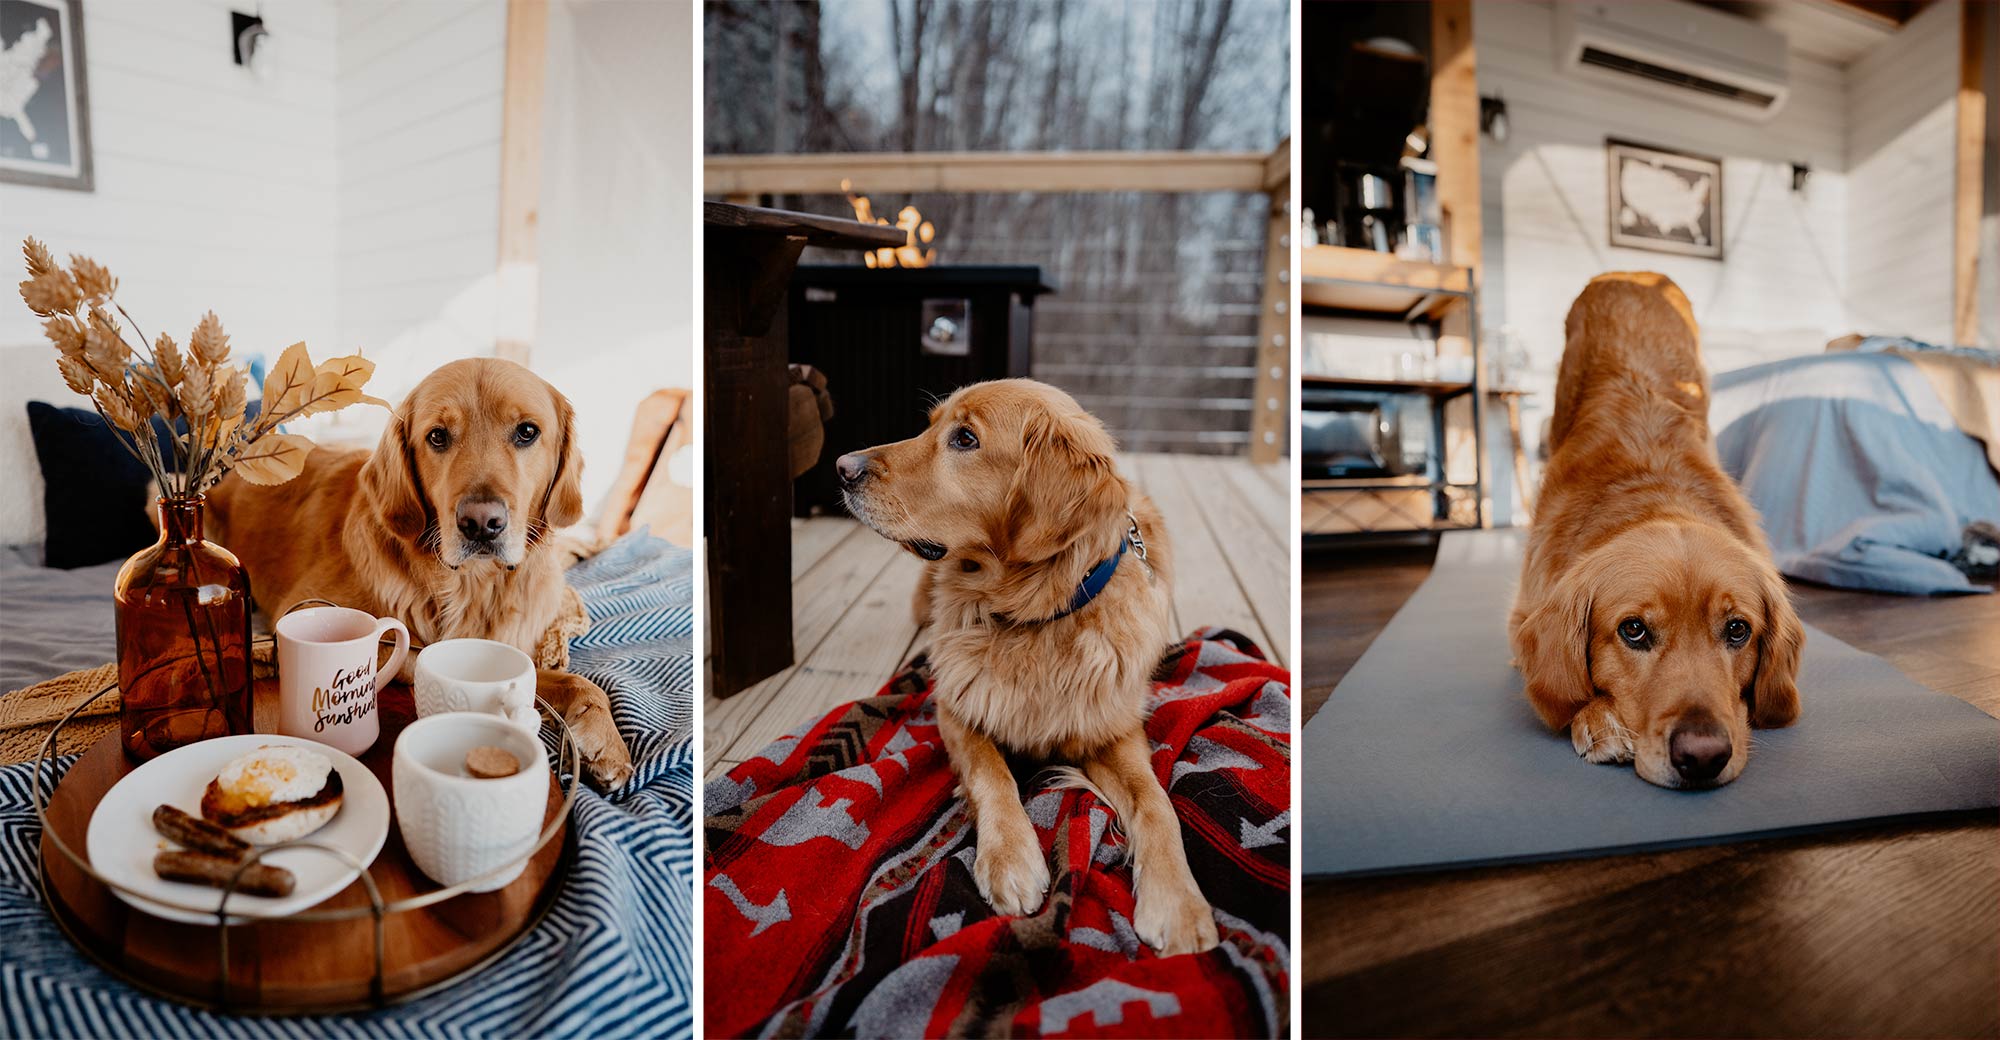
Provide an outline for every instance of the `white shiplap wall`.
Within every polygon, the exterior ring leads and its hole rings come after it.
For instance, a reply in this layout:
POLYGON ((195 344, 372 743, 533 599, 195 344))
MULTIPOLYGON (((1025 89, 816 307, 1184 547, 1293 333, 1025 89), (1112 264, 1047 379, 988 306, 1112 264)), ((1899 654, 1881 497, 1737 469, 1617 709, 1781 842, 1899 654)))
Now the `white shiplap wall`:
MULTIPOLYGON (((398 401, 424 374, 451 358, 492 354, 495 335, 500 149, 506 5, 488 0, 341 0, 339 12, 337 139, 339 236, 336 294, 342 349, 363 349, 378 365, 374 393, 398 401)), ((380 420, 358 414, 350 421, 380 420)))
POLYGON ((265 82, 231 61, 230 3, 225 0, 92 0, 83 6, 96 191, 90 193, 0 183, 0 241, 5 247, 0 344, 19 345, 40 339, 39 323, 11 290, 18 278, 18 242, 32 233, 61 254, 85 253, 105 264, 121 279, 120 299, 154 336, 166 330, 182 338, 205 309, 217 311, 241 355, 275 351, 300 338, 327 343, 335 337, 334 299, 324 290, 334 270, 336 168, 331 135, 336 47, 333 3, 319 0, 284 0, 266 5, 267 23, 283 47, 277 76, 265 82))
POLYGON ((1845 87, 1840 68, 1791 55, 1791 92, 1785 108, 1763 124, 1682 106, 1667 95, 1623 90, 1578 79, 1556 68, 1551 9, 1542 3, 1481 6, 1474 19, 1481 91, 1505 98, 1512 130, 1504 145, 1482 137, 1482 198, 1485 238, 1484 324, 1512 327, 1551 381, 1562 347, 1562 321, 1571 301, 1591 276, 1608 270, 1647 269, 1667 273, 1687 292, 1705 332, 1713 367, 1726 368, 1819 347, 1845 330, 1845 87), (1718 261, 1609 246, 1605 141, 1610 136, 1723 159, 1724 260, 1718 261), (1804 192, 1790 191, 1793 162, 1807 163, 1814 171, 1804 192))
POLYGON ((1848 157, 1849 301, 1856 332, 1912 336, 1940 344, 1951 340, 1954 171, 1960 12, 1959 0, 1939 0, 1913 19, 1901 32, 1848 66, 1848 157))
POLYGON ((95 176, 93 193, 0 183, 0 345, 7 364, 0 381, 0 475, 15 491, 0 497, 0 545, 40 540, 42 525, 41 481, 25 422, 27 399, 81 404, 53 377, 53 351, 42 339, 40 324, 12 290, 20 275, 18 243, 31 233, 61 254, 84 253, 107 265, 121 280, 120 299, 148 334, 185 337, 202 312, 211 308, 223 319, 238 357, 275 353, 300 338, 320 348, 336 341, 335 269, 337 167, 331 128, 335 110, 336 20, 334 4, 323 0, 277 0, 263 4, 265 19, 281 48, 275 76, 261 81, 231 60, 230 4, 224 0, 91 0, 82 5, 95 176))
MULTIPOLYGON (((1845 68, 1791 53, 1791 94, 1785 107, 1762 124, 1684 107, 1659 94, 1606 87, 1571 77, 1555 66, 1551 5, 1532 2, 1481 4, 1474 20, 1481 92, 1505 98, 1512 130, 1505 144, 1481 138, 1484 249, 1483 324, 1490 332, 1508 328, 1529 357, 1529 374, 1517 381, 1540 393, 1527 403, 1524 430, 1531 458, 1550 404, 1567 306, 1591 276, 1612 269, 1651 269, 1670 275, 1688 295, 1700 320, 1708 364, 1715 372, 1822 350, 1826 340, 1855 330, 1936 334, 1949 317, 1949 177, 1924 173, 1929 166, 1948 172, 1951 159, 1949 90, 1936 97, 1935 81, 1955 69, 1956 0, 1941 0, 1899 35, 1845 68), (1609 246, 1604 143, 1611 136, 1723 159, 1725 259, 1714 261, 1609 246), (1905 185, 1894 207, 1884 206, 1883 181, 1923 180, 1922 188, 1905 185), (1812 168, 1805 191, 1792 192, 1790 166, 1797 161, 1812 168), (1903 128, 1889 149, 1875 143, 1888 128, 1903 128)), ((1491 488, 1499 518, 1513 515, 1511 460, 1504 427, 1494 415, 1488 425, 1491 488)))

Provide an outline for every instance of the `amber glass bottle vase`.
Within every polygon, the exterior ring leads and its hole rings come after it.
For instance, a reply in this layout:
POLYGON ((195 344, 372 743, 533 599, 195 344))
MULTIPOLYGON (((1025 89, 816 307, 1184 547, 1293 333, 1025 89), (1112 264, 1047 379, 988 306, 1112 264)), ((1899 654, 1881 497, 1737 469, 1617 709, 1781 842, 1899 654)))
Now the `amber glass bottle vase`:
POLYGON ((144 761, 176 748, 214 737, 253 732, 253 679, 251 663, 251 595, 247 573, 233 553, 203 539, 203 497, 164 497, 157 502, 161 534, 157 543, 128 559, 116 579, 115 602, 123 747, 130 760, 144 761))

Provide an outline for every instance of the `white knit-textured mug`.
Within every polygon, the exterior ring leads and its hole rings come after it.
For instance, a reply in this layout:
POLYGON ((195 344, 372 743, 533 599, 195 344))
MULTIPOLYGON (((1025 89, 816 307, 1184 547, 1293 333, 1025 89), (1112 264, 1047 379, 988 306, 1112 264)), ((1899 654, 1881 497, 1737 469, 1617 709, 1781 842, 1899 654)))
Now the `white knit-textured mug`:
POLYGON ((496 869, 499 873, 470 887, 473 892, 500 889, 518 877, 543 827, 549 795, 549 765, 540 741, 499 715, 471 712, 448 712, 417 719, 401 731, 391 757, 395 816, 407 851, 424 874, 445 887, 469 881, 496 869), (464 765, 468 752, 478 747, 499 747, 513 755, 522 768, 512 775, 495 779, 471 776, 464 765))
POLYGON ((364 611, 335 605, 294 610, 275 623, 280 693, 279 733, 317 741, 359 757, 379 739, 380 727, 377 694, 379 675, 396 676, 411 644, 405 623, 393 618, 379 619, 364 611), (381 637, 393 631, 396 645, 387 663, 377 669, 381 637))

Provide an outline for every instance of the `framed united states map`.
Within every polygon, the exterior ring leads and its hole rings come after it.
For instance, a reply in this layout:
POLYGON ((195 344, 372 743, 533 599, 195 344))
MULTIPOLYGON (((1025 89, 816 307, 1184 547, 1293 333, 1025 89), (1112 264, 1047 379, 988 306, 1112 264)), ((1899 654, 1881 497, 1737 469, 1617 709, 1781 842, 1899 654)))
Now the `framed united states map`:
POLYGON ((1723 256, 1722 163, 1717 159, 1611 139, 1607 141, 1609 239, 1611 245, 1722 260, 1723 256))
POLYGON ((0 181, 86 191, 93 187, 81 0, 0 0, 0 181))

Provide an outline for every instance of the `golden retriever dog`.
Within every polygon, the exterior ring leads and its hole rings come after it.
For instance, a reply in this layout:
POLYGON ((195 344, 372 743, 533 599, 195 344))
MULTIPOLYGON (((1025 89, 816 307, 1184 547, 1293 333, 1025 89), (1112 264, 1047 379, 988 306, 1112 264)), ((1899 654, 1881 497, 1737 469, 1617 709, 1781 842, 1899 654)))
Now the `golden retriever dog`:
MULTIPOLYGON (((450 362, 424 379, 400 405, 374 451, 314 450, 300 475, 282 485, 263 488, 231 475, 209 493, 211 536, 232 549, 248 569, 259 606, 273 621, 302 600, 316 598, 405 621, 418 645, 461 636, 497 640, 533 654, 563 607, 563 558, 549 543, 549 532, 582 519, 581 456, 573 432, 573 408, 565 397, 521 365, 495 358, 450 362)), ((605 692, 583 677, 543 668, 537 691, 570 722, 592 780, 611 788, 630 777, 630 755, 614 724, 605 692)))
POLYGON ((847 508, 859 521, 928 561, 913 604, 919 625, 929 623, 939 729, 977 830, 974 877, 982 895, 1002 914, 1027 915, 1043 905, 1051 875, 1004 752, 1063 767, 1065 776, 1098 794, 1124 824, 1135 866, 1135 931, 1163 955, 1204 951, 1219 941, 1214 917, 1187 864, 1178 818, 1156 773, 1144 727, 1151 674, 1171 641, 1171 549, 1159 510, 1116 472, 1114 442, 1099 422, 1059 389, 1016 378, 962 387, 931 412, 928 430, 911 439, 841 456, 835 464, 847 508))
POLYGON ((1640 778, 1668 788, 1713 788, 1740 776, 1750 753, 1750 729, 1788 726, 1800 712, 1796 679, 1804 635, 1749 502, 1719 464, 1708 425, 1708 384, 1691 307, 1677 286, 1657 273, 1612 273, 1593 278, 1569 311, 1550 436, 1551 448, 1510 623, 1511 643, 1530 703, 1551 730, 1568 729, 1576 753, 1593 763, 1632 763, 1640 778))

